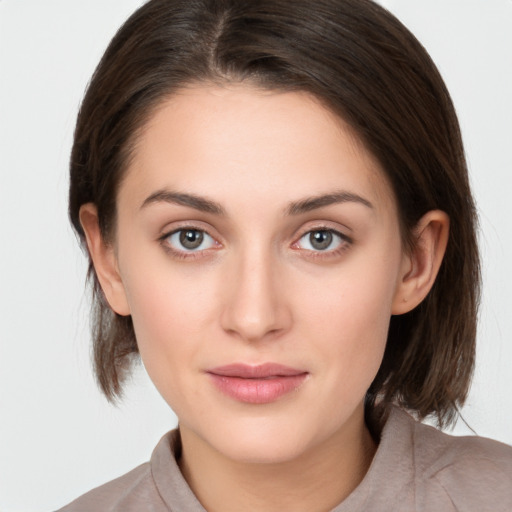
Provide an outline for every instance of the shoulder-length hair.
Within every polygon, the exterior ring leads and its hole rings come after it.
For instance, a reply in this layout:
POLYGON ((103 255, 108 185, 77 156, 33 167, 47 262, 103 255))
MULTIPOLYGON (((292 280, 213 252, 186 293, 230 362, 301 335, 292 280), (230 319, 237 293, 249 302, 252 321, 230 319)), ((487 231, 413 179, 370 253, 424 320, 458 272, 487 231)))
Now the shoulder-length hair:
MULTIPOLYGON (((69 212, 73 226, 84 244, 84 233, 79 221, 79 208, 88 201, 97 205, 101 234, 108 243, 114 237, 116 221, 116 193, 142 127, 160 103, 179 89, 190 84, 246 82, 268 90, 307 91, 350 125, 365 146, 380 161, 397 200, 404 247, 412 247, 412 229, 423 214, 437 208, 449 214, 451 230, 446 254, 435 284, 426 299, 410 313, 392 317, 382 365, 367 394, 367 407, 395 402, 420 416, 436 415, 440 424, 450 422, 466 397, 473 371, 480 274, 476 235, 476 218, 458 122, 450 96, 432 60, 416 38, 388 11, 369 0, 150 0, 132 15, 113 38, 93 76, 79 112, 71 155, 69 212)), ((138 349, 130 317, 117 316, 105 301, 93 267, 90 263, 94 307, 92 319, 95 370, 101 389, 111 401, 121 394, 123 377, 138 349)))

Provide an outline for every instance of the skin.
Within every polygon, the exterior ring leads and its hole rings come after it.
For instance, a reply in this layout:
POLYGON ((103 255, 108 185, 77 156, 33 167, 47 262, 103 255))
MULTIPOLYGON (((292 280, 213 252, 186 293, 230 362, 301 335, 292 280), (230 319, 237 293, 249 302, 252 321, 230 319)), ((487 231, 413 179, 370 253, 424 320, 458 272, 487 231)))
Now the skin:
POLYGON ((368 469, 376 448, 364 422, 363 398, 382 361, 391 314, 402 314, 418 305, 431 288, 445 250, 449 223, 443 211, 427 212, 416 228, 417 246, 410 252, 403 251, 396 202, 381 167, 342 121, 305 93, 275 93, 244 86, 206 86, 188 87, 164 102, 146 125, 118 193, 118 215, 114 244, 105 244, 99 232, 95 206, 89 203, 81 208, 81 219, 98 277, 111 307, 119 314, 132 316, 142 360, 153 382, 179 418, 184 453, 179 466, 192 489, 208 511, 330 510, 356 487, 368 469), (269 362, 284 364, 308 373, 299 388, 267 404, 242 403, 222 393, 213 384, 206 370, 231 363, 254 365, 269 362), (208 199, 224 212, 202 211, 190 205, 176 203, 176 193, 208 199), (179 242, 180 229, 192 229, 206 234, 200 248, 188 251, 179 242), (304 199, 343 193, 344 200, 298 212, 304 199), (310 233, 336 232, 326 250, 311 243, 310 233))

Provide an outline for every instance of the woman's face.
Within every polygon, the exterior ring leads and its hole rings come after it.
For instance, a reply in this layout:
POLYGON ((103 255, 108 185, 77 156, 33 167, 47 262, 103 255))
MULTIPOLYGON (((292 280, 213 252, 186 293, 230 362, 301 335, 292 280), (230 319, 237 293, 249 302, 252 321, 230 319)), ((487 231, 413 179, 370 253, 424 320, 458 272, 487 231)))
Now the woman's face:
POLYGON ((142 360, 157 389, 177 414, 182 432, 231 459, 262 462, 291 460, 327 441, 362 426, 364 396, 380 365, 385 347, 389 320, 398 299, 401 278, 408 261, 402 250, 395 199, 379 165, 338 118, 305 93, 274 93, 243 86, 199 87, 183 90, 166 101, 146 125, 119 191, 115 251, 124 297, 110 302, 118 312, 132 316, 142 360))

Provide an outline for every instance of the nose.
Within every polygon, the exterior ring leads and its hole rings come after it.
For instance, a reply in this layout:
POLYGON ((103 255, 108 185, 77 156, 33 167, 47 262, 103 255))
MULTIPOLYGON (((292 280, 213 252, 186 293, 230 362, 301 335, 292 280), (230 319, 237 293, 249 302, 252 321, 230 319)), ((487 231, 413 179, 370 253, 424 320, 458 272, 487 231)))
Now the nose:
POLYGON ((278 266, 271 256, 262 250, 258 252, 253 249, 249 250, 230 267, 227 282, 225 301, 221 319, 222 326, 225 331, 243 340, 252 342, 273 339, 281 335, 289 329, 292 320, 291 311, 286 301, 286 294, 283 289, 278 266))

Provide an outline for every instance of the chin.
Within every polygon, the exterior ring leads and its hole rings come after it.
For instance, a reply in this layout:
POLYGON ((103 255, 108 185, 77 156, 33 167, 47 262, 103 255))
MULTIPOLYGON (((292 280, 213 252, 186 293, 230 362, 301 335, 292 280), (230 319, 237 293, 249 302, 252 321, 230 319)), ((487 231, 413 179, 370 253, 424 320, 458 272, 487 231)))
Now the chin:
POLYGON ((297 459, 307 450, 309 443, 304 443, 297 439, 293 439, 290 435, 284 436, 276 436, 269 438, 263 436, 259 436, 249 440, 245 438, 233 440, 226 446, 219 447, 223 452, 224 456, 236 462, 250 464, 283 464, 297 459))
POLYGON ((314 446, 318 441, 318 433, 309 430, 304 423, 294 422, 288 418, 281 422, 279 418, 246 418, 219 424, 215 428, 199 434, 203 439, 207 443, 223 456, 231 460, 241 463, 266 464, 274 464, 285 463, 296 459, 314 446))

